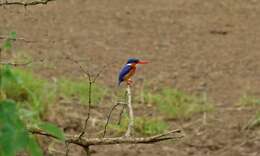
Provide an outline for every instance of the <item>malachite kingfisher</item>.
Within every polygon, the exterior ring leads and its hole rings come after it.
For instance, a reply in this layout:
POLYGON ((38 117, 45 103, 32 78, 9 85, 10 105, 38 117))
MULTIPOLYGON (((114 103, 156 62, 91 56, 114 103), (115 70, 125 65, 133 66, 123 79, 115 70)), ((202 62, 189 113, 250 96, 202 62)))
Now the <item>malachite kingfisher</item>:
POLYGON ((132 80, 130 79, 135 73, 136 69, 136 65, 139 64, 146 64, 149 62, 147 61, 142 61, 136 58, 129 58, 126 64, 124 65, 119 74, 118 84, 119 86, 122 82, 126 82, 129 86, 132 82, 132 80))

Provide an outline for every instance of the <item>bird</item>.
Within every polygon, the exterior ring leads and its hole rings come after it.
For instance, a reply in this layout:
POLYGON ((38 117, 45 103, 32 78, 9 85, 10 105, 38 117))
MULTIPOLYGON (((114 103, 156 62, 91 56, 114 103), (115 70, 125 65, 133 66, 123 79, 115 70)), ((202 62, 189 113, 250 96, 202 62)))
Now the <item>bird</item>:
POLYGON ((142 61, 137 58, 129 58, 127 61, 127 62, 120 71, 119 74, 118 80, 118 84, 119 86, 122 82, 126 82, 128 84, 126 85, 131 85, 132 81, 130 78, 135 74, 136 69, 136 65, 139 64, 146 64, 149 62, 147 61, 142 61))

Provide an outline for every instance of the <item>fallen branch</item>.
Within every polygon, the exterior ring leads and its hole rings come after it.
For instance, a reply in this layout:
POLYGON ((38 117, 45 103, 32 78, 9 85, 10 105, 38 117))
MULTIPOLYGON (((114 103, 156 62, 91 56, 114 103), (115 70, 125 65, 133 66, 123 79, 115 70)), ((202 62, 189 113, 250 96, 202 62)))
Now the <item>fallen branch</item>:
POLYGON ((56 0, 37 0, 29 2, 25 1, 14 1, 2 0, 0 4, 0 6, 12 5, 16 5, 29 6, 43 4, 47 4, 49 2, 54 1, 56 0))
POLYGON ((24 63, 19 63, 5 62, 0 62, 0 65, 4 65, 17 66, 24 66, 28 65, 32 63, 32 61, 29 61, 24 63))
POLYGON ((29 43, 35 42, 37 41, 28 40, 24 38, 11 38, 8 36, 0 36, 1 41, 2 40, 6 40, 7 39, 13 41, 21 41, 29 43))
MULTIPOLYGON (((100 145, 104 145, 123 144, 149 144, 162 141, 171 140, 176 140, 181 138, 185 136, 181 135, 173 135, 176 134, 180 134, 181 132, 181 130, 177 130, 179 129, 175 130, 172 130, 165 133, 160 134, 148 137, 137 137, 139 138, 131 137, 126 137, 106 138, 87 138, 83 137, 80 139, 78 139, 78 136, 74 136, 66 135, 65 142, 70 144, 74 144, 80 146, 84 148, 86 147, 100 145)), ((37 129, 32 129, 34 130, 30 130, 30 131, 32 134, 41 135, 57 139, 57 137, 37 129)))

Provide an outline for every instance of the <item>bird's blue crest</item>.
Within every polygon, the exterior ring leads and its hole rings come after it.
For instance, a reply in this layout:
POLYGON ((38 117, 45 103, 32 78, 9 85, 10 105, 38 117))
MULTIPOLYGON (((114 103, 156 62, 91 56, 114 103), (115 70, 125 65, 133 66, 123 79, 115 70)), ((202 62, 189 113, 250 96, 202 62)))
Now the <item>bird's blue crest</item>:
POLYGON ((136 58, 129 58, 127 62, 127 64, 130 63, 138 63, 140 60, 136 58))

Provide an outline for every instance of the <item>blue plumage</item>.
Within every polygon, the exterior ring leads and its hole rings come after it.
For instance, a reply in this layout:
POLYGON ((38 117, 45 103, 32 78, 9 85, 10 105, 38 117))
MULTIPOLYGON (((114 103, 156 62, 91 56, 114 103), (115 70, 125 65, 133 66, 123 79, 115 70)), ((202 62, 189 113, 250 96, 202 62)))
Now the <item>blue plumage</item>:
POLYGON ((139 64, 146 64, 149 62, 145 61, 140 61, 139 59, 135 58, 129 58, 127 61, 127 62, 121 70, 119 74, 118 84, 119 86, 121 82, 126 81, 129 86, 132 82, 130 78, 135 74, 136 69, 136 65, 139 64))
POLYGON ((131 65, 126 64, 121 70, 119 74, 118 86, 119 84, 120 86, 120 83, 124 81, 125 76, 130 72, 132 68, 131 65))

